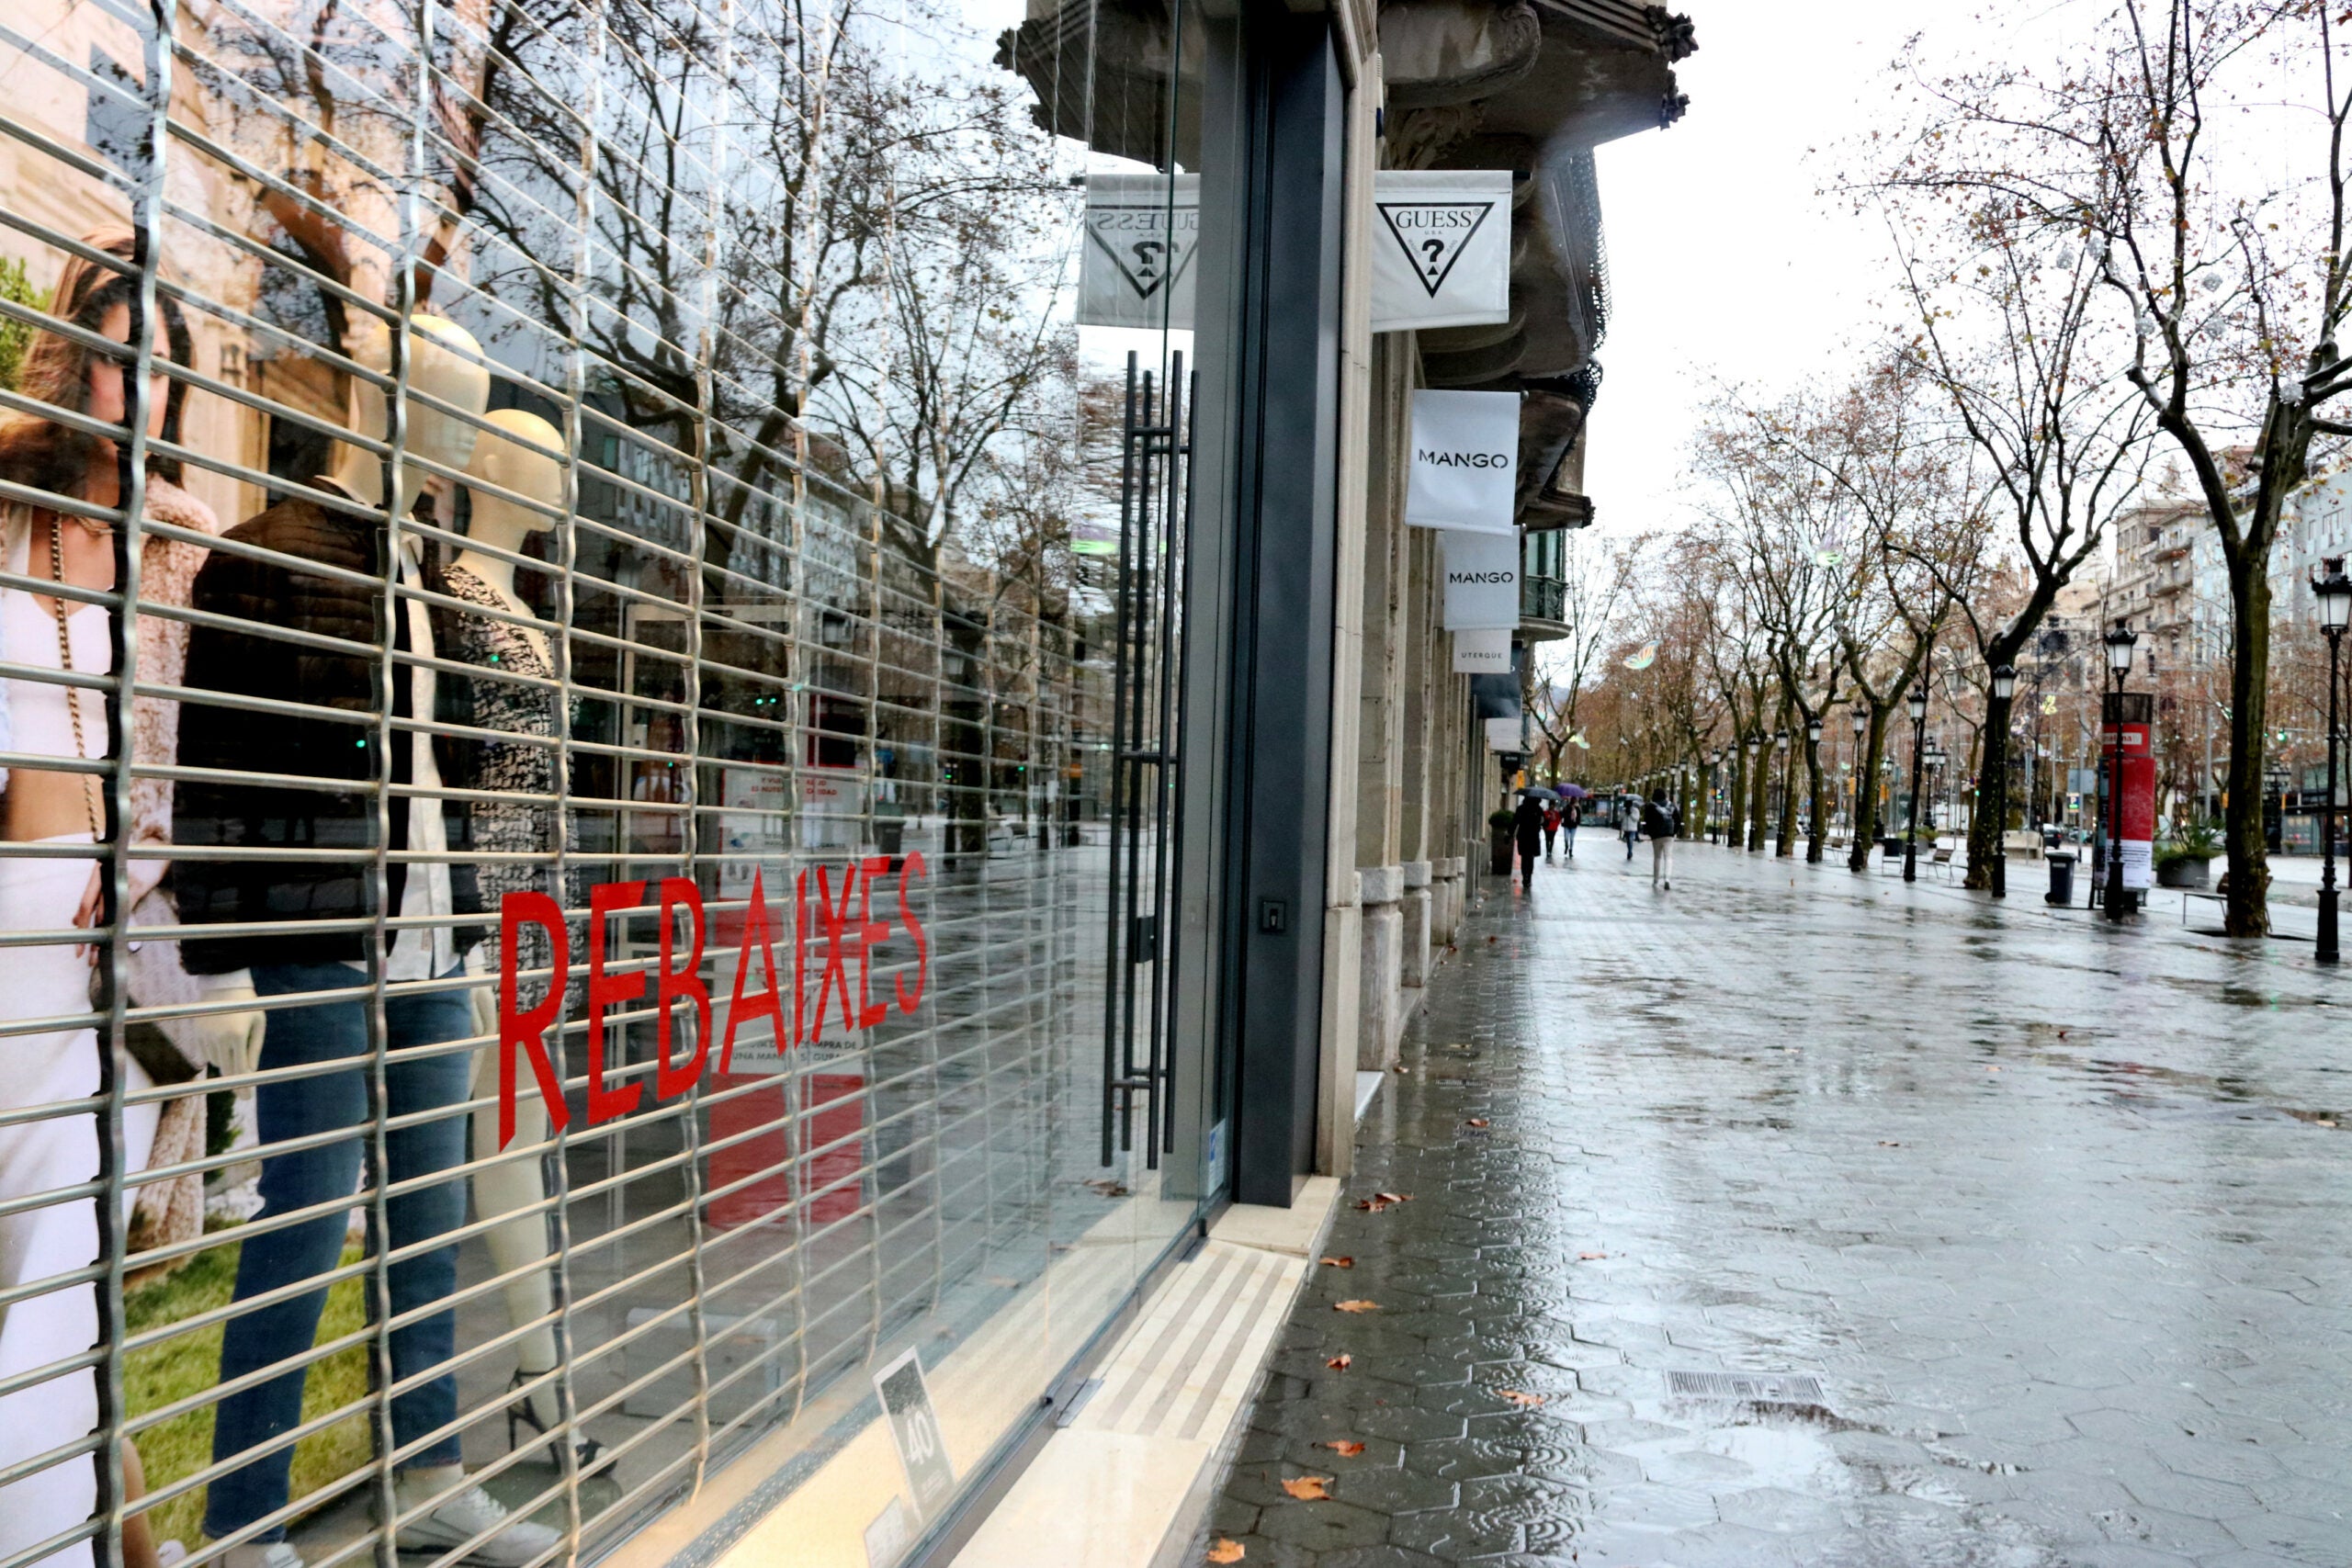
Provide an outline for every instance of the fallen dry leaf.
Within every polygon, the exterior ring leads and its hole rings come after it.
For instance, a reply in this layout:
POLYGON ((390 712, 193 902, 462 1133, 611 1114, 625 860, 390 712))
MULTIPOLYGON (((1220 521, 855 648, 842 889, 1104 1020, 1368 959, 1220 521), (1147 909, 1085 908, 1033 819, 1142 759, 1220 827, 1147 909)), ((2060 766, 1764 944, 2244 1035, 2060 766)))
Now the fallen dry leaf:
POLYGON ((1375 1194, 1376 1198, 1390 1203, 1408 1202, 1413 1201, 1412 1195, 1391 1192, 1380 1192, 1375 1194))
POLYGON ((1498 1396, 1521 1406, 1531 1408, 1543 1405, 1546 1402, 1544 1396, 1511 1390, 1497 1390, 1498 1396))
POLYGON ((1345 1457, 1353 1457, 1363 1453, 1366 1446, 1363 1441, 1341 1439, 1323 1442, 1317 1445, 1328 1448, 1345 1457))
POLYGON ((2002 1069, 1999 1066, 1992 1065, 1987 1065, 1985 1070, 1990 1073, 1999 1073, 2002 1069))
POLYGON ((1220 1538, 1211 1545, 1206 1553, 1205 1561, 1212 1564, 1229 1564, 1242 1562, 1246 1554, 1246 1548, 1240 1543, 1232 1540, 1220 1538))
POLYGON ((1329 1369, 1343 1371, 1349 1370, 1352 1363, 1352 1354, 1342 1352, 1328 1359, 1325 1364, 1329 1369))
POLYGON ((1409 1066, 1400 1064, 1393 1069, 1397 1075, 1409 1075, 1411 1070, 1409 1066))
POLYGON ((1330 1495, 1327 1488, 1331 1477, 1308 1475, 1283 1480, 1281 1483, 1283 1490, 1295 1500, 1329 1500, 1330 1495))
POLYGON ((1902 1146, 1898 1140, 1879 1140, 1879 1146, 1885 1147, 1898 1147, 1902 1146))
POLYGON ((1352 1257, 1327 1257, 1320 1259, 1322 1265, 1341 1269, 1352 1269, 1354 1261, 1352 1257))
POLYGON ((2319 1126, 2328 1128, 2335 1128, 2338 1124, 2336 1121, 2330 1119, 2320 1119, 2314 1123, 2319 1126))
POLYGON ((1335 1303, 1335 1310, 1345 1313, 1357 1314, 1371 1312, 1379 1310, 1378 1303, 1369 1300, 1357 1299, 1335 1303))
POLYGON ((1604 1252, 1595 1251, 1586 1251, 1577 1253, 1577 1261, 1584 1261, 1601 1260, 1607 1258, 1609 1255, 1604 1252))
POLYGON ((1486 1128, 1490 1125, 1487 1118, 1469 1118, 1466 1124, 1474 1128, 1486 1128))

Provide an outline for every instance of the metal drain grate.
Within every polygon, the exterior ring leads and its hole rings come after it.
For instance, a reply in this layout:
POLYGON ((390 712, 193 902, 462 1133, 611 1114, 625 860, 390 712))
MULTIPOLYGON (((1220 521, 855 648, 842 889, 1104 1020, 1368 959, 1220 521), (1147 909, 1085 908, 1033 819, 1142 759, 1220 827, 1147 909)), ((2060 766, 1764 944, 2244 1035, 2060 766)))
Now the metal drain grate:
POLYGON ((1670 1371, 1669 1392, 1675 1395, 1758 1404, 1824 1404, 1826 1399, 1818 1378, 1810 1375, 1670 1371))

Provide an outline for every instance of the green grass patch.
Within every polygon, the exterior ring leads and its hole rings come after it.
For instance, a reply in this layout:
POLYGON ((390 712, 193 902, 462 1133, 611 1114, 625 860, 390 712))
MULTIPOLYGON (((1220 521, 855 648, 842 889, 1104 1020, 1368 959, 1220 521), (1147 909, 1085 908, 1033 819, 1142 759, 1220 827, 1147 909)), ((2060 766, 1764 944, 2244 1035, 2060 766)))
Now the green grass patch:
MULTIPOLYGON (((300 1440, 293 1451, 292 1495, 298 1497, 369 1463, 373 1448, 364 1404, 368 1395, 368 1347, 361 1345, 344 1349, 308 1369, 302 1413, 305 1422, 338 1408, 358 1407, 350 1418, 300 1440)), ((163 1341, 127 1357, 124 1367, 126 1403, 132 1416, 167 1406, 218 1383, 223 1328, 218 1324, 163 1341)), ((232 1240, 201 1254, 184 1269, 127 1295, 124 1305, 128 1325, 133 1334, 169 1325, 228 1304, 232 1295, 241 1245, 232 1240)), ((210 1406, 194 1409, 140 1434, 137 1440, 150 1491, 163 1488, 210 1463, 214 1420, 210 1406)), ((317 1337, 325 1341, 355 1332, 365 1325, 364 1279, 354 1278, 330 1287, 317 1337)), ((198 1487, 151 1513, 156 1540, 180 1540, 192 1545, 199 1539, 206 1490, 198 1487)), ((343 1254, 344 1265, 358 1260, 361 1250, 354 1247, 343 1254)))

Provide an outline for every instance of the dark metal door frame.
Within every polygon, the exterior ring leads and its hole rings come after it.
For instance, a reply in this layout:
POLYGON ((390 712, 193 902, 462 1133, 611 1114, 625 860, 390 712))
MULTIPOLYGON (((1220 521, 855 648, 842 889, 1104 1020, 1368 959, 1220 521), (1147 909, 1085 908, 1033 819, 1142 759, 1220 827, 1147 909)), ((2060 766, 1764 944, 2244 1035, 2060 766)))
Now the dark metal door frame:
POLYGON ((1235 300, 1233 434, 1229 483, 1231 633, 1215 653, 1226 665, 1225 793, 1220 1032, 1234 1051, 1233 1191, 1238 1201, 1288 1207, 1296 1178, 1312 1169, 1319 1069, 1331 688, 1345 97, 1329 18, 1265 5, 1247 17, 1246 141, 1239 161, 1240 268, 1235 300))

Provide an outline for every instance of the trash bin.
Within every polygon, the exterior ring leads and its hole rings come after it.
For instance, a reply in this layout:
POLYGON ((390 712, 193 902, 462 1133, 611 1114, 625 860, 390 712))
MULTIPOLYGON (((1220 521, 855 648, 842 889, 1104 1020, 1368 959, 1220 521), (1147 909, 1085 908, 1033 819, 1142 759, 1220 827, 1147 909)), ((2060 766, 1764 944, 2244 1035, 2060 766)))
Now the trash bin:
POLYGON ((2045 900, 2047 904, 2058 907, 2071 906, 2074 877, 2077 856, 2073 851, 2054 850, 2047 855, 2050 886, 2045 900))

